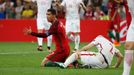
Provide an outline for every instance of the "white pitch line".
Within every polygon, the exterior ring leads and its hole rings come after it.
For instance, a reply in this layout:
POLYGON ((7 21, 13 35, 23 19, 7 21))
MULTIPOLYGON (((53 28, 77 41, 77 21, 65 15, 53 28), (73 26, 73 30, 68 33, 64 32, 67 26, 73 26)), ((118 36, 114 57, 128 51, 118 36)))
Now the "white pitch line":
POLYGON ((1 53, 0 51, 0 55, 22 55, 25 54, 23 55, 28 54, 35 54, 47 52, 48 51, 45 51, 41 52, 5 52, 1 53))

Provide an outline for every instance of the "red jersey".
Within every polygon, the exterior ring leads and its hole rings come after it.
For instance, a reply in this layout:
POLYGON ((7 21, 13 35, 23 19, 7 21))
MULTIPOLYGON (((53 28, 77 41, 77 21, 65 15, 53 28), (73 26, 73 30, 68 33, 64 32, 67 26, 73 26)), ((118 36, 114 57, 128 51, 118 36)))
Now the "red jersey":
POLYGON ((69 49, 70 51, 68 42, 67 37, 65 32, 65 28, 62 22, 56 21, 50 28, 47 33, 48 34, 49 34, 53 35, 54 41, 55 39, 56 46, 56 50, 64 50, 69 51, 69 49))

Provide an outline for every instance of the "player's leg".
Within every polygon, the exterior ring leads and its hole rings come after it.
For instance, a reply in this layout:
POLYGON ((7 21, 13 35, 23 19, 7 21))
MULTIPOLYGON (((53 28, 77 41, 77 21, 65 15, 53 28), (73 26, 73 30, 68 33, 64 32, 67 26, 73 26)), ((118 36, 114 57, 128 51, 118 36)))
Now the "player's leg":
POLYGON ((78 50, 79 48, 80 41, 80 37, 79 33, 74 33, 75 39, 75 48, 73 49, 78 50))
POLYGON ((112 39, 115 39, 115 37, 113 33, 113 30, 114 26, 113 28, 114 24, 112 20, 110 23, 110 24, 108 32, 108 36, 112 39))
POLYGON ((73 30, 71 31, 75 33, 74 34, 75 40, 74 39, 75 43, 75 48, 73 49, 78 50, 79 49, 80 39, 80 34, 79 36, 80 30, 80 20, 78 19, 74 20, 73 21, 73 25, 72 23, 73 27, 73 30))
MULTIPOLYGON (((38 19, 37 17, 37 29, 38 33, 43 33, 44 25, 43 24, 43 20, 42 19, 38 19)), ((37 50, 42 51, 43 49, 42 48, 43 42, 43 38, 37 37, 37 39, 38 45, 37 50)))
POLYGON ((74 52, 76 53, 71 54, 66 60, 64 63, 58 62, 56 63, 60 66, 58 67, 64 68, 68 67, 69 64, 71 64, 76 61, 79 57, 80 53, 78 52, 74 52))
POLYGON ((124 62, 124 66, 123 75, 130 75, 130 72, 133 60, 134 52, 134 42, 126 42, 125 47, 125 51, 124 62))
POLYGON ((52 35, 51 35, 47 37, 47 48, 49 52, 51 52, 51 48, 52 40, 52 35))
MULTIPOLYGON (((134 33, 134 28, 133 30, 134 25, 134 11, 130 10, 132 14, 131 13, 132 16, 132 20, 129 28, 127 34, 125 48, 125 53, 124 62, 124 66, 123 75, 130 75, 130 72, 133 60, 134 52, 134 35, 133 37, 134 33), (132 13, 132 12, 133 12, 133 13, 132 13)), ((133 1, 132 3, 134 3, 133 1)), ((130 2, 130 4, 131 4, 131 3, 130 2)), ((133 8, 133 10, 134 10, 134 9, 133 8)))
POLYGON ((76 61, 79 57, 79 53, 77 52, 78 53, 74 53, 65 60, 67 61, 64 62, 62 66, 65 68, 70 64, 76 61))
POLYGON ((109 14, 111 22, 109 24, 108 35, 110 38, 115 40, 115 37, 113 33, 114 25, 114 17, 115 19, 114 15, 117 14, 114 12, 116 11, 112 9, 110 10, 109 11, 110 14, 109 14))
POLYGON ((45 61, 43 61, 44 65, 45 66, 49 64, 49 66, 55 65, 55 66, 59 65, 55 62, 61 62, 61 63, 65 62, 65 61, 69 55, 69 51, 65 52, 67 51, 60 52, 60 53, 55 50, 55 51, 52 52, 48 55, 46 57, 49 61, 49 63, 45 63, 45 61), (51 62, 51 63, 50 64, 50 62, 51 62))
POLYGON ((71 41, 74 41, 74 36, 75 35, 71 34, 71 32, 66 32, 66 34, 71 41))
MULTIPOLYGON (((52 40, 52 35, 51 35, 47 37, 47 48, 49 52, 51 52, 51 48, 52 40)), ((51 25, 52 24, 48 22, 47 19, 44 19, 43 23, 44 21, 44 27, 45 31, 49 30, 49 29, 51 25)))
POLYGON ((120 36, 119 32, 120 26, 120 17, 118 12, 115 18, 114 23, 115 36, 115 40, 114 45, 116 46, 120 46, 120 36))
POLYGON ((66 20, 66 24, 65 28, 66 30, 66 34, 71 41, 74 41, 74 35, 70 32, 72 32, 72 29, 71 20, 66 20))

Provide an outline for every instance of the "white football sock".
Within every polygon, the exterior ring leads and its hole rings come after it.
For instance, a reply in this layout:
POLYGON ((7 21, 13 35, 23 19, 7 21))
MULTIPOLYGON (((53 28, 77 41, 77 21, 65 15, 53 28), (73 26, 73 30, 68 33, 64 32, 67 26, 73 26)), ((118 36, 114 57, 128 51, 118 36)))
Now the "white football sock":
POLYGON ((51 47, 52 41, 52 35, 51 35, 47 37, 47 46, 50 47, 51 47))
POLYGON ((39 47, 40 46, 42 46, 43 40, 43 38, 39 38, 39 36, 37 39, 39 47))
POLYGON ((77 49, 78 51, 79 47, 80 39, 80 35, 75 35, 75 49, 77 49))
POLYGON ((123 74, 121 75, 130 75, 131 66, 133 61, 134 50, 125 50, 124 65, 124 66, 123 74))
POLYGON ((76 59, 77 61, 77 57, 78 58, 76 53, 73 53, 72 55, 68 57, 64 63, 65 68, 66 67, 70 64, 74 62, 76 59))
POLYGON ((74 38, 73 34, 69 34, 71 35, 67 37, 72 41, 75 41, 74 38))

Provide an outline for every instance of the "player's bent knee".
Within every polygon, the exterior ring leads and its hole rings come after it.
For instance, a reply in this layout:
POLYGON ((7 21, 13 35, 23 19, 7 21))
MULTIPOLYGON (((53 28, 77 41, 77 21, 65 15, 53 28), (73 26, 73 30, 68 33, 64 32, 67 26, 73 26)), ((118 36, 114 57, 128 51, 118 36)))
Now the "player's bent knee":
POLYGON ((75 52, 77 53, 73 53, 75 54, 75 58, 77 59, 80 58, 80 53, 79 52, 75 52))
POLYGON ((125 44, 125 49, 129 50, 133 50, 134 48, 134 43, 128 42, 125 44))

